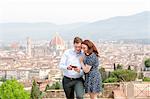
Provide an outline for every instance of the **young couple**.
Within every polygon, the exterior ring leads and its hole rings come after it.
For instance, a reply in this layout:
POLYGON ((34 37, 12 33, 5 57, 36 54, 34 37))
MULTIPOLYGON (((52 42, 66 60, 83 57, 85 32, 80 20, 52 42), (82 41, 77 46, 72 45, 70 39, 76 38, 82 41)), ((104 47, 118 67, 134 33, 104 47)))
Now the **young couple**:
POLYGON ((74 43, 74 47, 73 49, 69 49, 65 51, 61 59, 59 66, 62 71, 64 76, 62 82, 64 91, 67 99, 74 99, 75 96, 78 99, 83 99, 84 92, 89 94, 91 99, 96 99, 98 94, 98 93, 102 91, 102 83, 101 74, 100 74, 98 69, 99 63, 98 56, 98 52, 95 46, 90 40, 86 40, 82 41, 82 39, 78 37, 75 37, 74 40, 73 45, 74 43), (84 78, 84 79, 82 78, 83 76, 84 78))

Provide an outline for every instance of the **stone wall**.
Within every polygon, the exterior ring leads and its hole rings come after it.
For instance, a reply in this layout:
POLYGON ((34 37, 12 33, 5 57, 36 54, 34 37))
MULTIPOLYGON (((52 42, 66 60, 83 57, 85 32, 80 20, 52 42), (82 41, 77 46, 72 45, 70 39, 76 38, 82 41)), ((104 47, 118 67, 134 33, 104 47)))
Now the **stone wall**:
MULTIPOLYGON (((113 90, 120 88, 119 87, 119 83, 106 83, 104 84, 104 88, 103 92, 98 95, 99 98, 113 98, 113 92, 112 94, 113 90)), ((59 89, 61 90, 47 90, 46 94, 45 94, 44 98, 65 98, 65 94, 63 90, 64 89, 59 89)), ((84 96, 85 98, 89 98, 89 95, 85 94, 84 96)))

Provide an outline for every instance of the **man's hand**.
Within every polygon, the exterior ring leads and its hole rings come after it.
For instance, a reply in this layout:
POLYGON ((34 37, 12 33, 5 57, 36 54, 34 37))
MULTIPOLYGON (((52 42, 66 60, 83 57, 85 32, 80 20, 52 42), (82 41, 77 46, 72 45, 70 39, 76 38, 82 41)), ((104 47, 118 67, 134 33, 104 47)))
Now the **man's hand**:
POLYGON ((79 74, 81 69, 82 68, 76 67, 78 68, 74 68, 74 71, 78 72, 79 74))
POLYGON ((72 70, 72 66, 70 64, 67 68, 68 70, 72 70))

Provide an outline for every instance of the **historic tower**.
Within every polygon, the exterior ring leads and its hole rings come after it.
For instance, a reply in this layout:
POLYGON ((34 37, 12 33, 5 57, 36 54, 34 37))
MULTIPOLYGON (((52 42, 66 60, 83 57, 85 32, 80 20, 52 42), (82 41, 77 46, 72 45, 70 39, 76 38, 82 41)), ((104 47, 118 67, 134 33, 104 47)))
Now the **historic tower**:
POLYGON ((32 48, 32 44, 31 39, 30 37, 27 37, 27 47, 26 52, 29 58, 30 56, 31 58, 31 54, 32 52, 31 53, 32 48))

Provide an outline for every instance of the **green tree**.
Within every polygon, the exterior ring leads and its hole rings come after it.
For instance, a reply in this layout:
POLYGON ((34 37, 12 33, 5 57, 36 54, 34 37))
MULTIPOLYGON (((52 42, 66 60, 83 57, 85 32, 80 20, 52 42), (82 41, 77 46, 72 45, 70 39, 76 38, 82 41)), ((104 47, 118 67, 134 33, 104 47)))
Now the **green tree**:
POLYGON ((108 78, 111 77, 111 72, 109 70, 108 74, 108 78))
POLYGON ((116 70, 116 64, 114 62, 114 70, 116 70))
POLYGON ((131 70, 131 66, 129 64, 128 69, 129 70, 131 70))
POLYGON ((18 80, 12 79, 10 80, 8 80, 3 83, 2 84, 0 87, 0 99, 29 99, 30 97, 29 93, 28 92, 24 90, 24 86, 20 83, 16 81, 18 80))
POLYGON ((150 66, 150 58, 146 59, 144 63, 145 65, 145 67, 149 68, 150 66))
POLYGON ((36 82, 35 79, 32 84, 31 95, 31 99, 42 99, 43 95, 42 91, 40 91, 39 87, 36 82))
POLYGON ((100 68, 99 70, 101 74, 102 80, 103 81, 105 81, 107 78, 107 74, 105 70, 105 68, 100 68))
POLYGON ((143 79, 144 76, 142 72, 140 72, 138 76, 138 79, 143 79))
POLYGON ((117 64, 117 69, 123 69, 123 65, 119 64, 117 64))
POLYGON ((0 80, 0 81, 5 82, 6 80, 5 76, 4 78, 3 76, 0 80))

